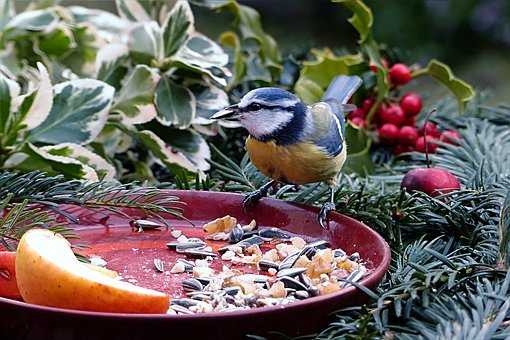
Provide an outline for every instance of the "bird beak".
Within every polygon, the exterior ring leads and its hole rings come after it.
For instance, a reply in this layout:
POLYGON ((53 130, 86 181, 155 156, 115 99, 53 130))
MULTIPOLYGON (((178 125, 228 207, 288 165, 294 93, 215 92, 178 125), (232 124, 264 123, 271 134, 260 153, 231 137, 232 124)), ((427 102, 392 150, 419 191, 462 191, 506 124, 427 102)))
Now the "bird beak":
POLYGON ((227 107, 222 110, 217 112, 210 117, 210 119, 218 120, 220 119, 233 120, 237 120, 239 117, 239 113, 238 106, 236 105, 232 105, 228 107, 227 107))

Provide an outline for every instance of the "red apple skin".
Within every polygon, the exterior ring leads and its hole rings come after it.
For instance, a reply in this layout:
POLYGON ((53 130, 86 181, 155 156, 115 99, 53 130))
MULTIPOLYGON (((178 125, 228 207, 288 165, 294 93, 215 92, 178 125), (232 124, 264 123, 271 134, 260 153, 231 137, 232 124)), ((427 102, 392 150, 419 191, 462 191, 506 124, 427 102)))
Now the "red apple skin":
POLYGON ((3 273, 3 275, 0 275, 0 296, 3 297, 18 299, 21 299, 21 296, 17 286, 16 278, 15 267, 16 252, 4 251, 0 251, 0 269, 3 273))
POLYGON ((454 191, 460 189, 460 184, 457 178, 447 170, 439 168, 418 168, 410 171, 405 175, 401 183, 401 187, 406 189, 408 192, 417 191, 423 192, 431 196, 436 196, 454 191))

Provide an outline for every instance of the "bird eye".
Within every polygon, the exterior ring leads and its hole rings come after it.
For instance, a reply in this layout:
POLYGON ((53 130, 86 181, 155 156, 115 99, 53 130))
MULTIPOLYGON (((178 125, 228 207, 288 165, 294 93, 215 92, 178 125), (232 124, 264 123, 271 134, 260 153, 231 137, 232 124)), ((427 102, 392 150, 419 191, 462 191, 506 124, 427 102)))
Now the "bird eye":
POLYGON ((262 108, 260 104, 256 103, 253 103, 249 105, 250 110, 252 111, 256 111, 261 109, 262 108))

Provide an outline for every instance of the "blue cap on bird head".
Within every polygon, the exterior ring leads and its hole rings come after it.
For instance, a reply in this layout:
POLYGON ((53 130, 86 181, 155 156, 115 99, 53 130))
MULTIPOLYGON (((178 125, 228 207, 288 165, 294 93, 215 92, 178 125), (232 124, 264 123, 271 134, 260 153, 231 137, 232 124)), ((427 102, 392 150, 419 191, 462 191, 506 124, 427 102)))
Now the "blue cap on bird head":
POLYGON ((238 118, 240 122, 248 131, 253 137, 261 141, 274 140, 279 144, 289 144, 298 139, 304 131, 306 120, 306 113, 307 107, 298 97, 287 91, 278 88, 268 87, 253 90, 247 93, 241 100, 237 106, 238 118))

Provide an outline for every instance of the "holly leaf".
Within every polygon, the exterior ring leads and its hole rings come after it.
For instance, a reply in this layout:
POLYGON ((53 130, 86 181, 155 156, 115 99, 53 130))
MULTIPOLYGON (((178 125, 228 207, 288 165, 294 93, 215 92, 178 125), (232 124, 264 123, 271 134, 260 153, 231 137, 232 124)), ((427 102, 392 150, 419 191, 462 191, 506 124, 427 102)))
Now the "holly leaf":
POLYGON ((301 99, 307 103, 312 103, 318 101, 322 96, 324 91, 335 77, 341 74, 346 75, 355 73, 356 66, 364 62, 361 54, 336 56, 328 49, 323 50, 316 50, 312 51, 316 57, 316 61, 309 61, 303 62, 303 67, 300 73, 300 76, 295 86, 295 92, 301 99))
POLYGON ((91 142, 99 133, 106 122, 109 110, 113 100, 114 92, 114 88, 103 82, 92 79, 78 79, 58 84, 53 87, 54 94, 53 105, 49 114, 43 122, 29 133, 28 138, 29 142, 37 142, 49 144, 55 144, 69 142, 84 144, 91 142))
POLYGON ((465 109, 467 103, 474 98, 475 92, 471 85, 455 77, 449 66, 436 60, 431 60, 428 65, 426 69, 420 72, 420 74, 427 74, 442 84, 449 89, 456 98, 459 106, 459 110, 462 114, 465 109))
POLYGON ((364 4, 362 0, 334 0, 332 1, 340 3, 348 8, 353 12, 353 16, 347 20, 352 24, 352 25, 358 32, 360 36, 359 44, 363 43, 369 39, 371 35, 371 31, 373 23, 373 16, 371 11, 369 7, 364 4))
POLYGON ((163 33, 164 49, 164 55, 167 57, 174 55, 185 43, 194 29, 194 18, 190 7, 187 1, 179 0, 173 7, 171 11, 169 12, 162 29, 163 33))
POLYGON ((187 88, 177 84, 171 80, 169 76, 165 75, 160 80, 157 87, 154 100, 157 110, 157 120, 162 124, 166 126, 172 125, 178 128, 184 128, 189 127, 195 117, 196 111, 196 101, 192 92, 187 88))
POLYGON ((345 136, 347 147, 347 158, 343 167, 343 172, 350 173, 356 173, 362 176, 365 176, 374 172, 375 167, 370 154, 370 150, 372 139, 367 135, 363 129, 355 127, 348 123, 346 127, 345 136))
POLYGON ((154 93, 160 77, 157 71, 144 65, 137 65, 124 84, 115 99, 112 112, 119 112, 122 116, 123 121, 129 124, 139 124, 148 122, 156 117, 156 110, 153 103, 154 93))

